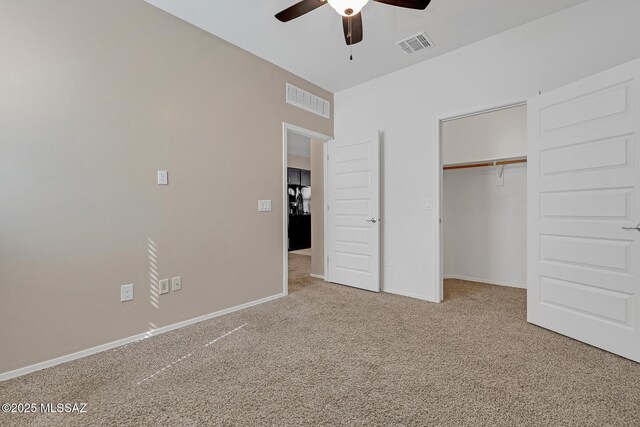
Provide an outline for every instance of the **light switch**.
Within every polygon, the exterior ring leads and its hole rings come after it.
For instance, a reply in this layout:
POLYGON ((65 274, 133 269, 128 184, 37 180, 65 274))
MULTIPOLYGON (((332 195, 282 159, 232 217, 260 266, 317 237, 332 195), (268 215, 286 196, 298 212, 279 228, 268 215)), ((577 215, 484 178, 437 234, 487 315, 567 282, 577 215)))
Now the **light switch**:
POLYGON ((161 279, 163 280, 159 280, 158 285, 159 283, 159 294, 164 294, 169 293, 169 279, 161 279))
POLYGON ((426 199, 425 204, 425 210, 432 210, 433 208, 433 200, 431 199, 426 199))
POLYGON ((258 200, 258 211, 261 212, 270 212, 272 209, 272 205, 271 200, 258 200))
POLYGON ((157 180, 159 185, 168 185, 168 171, 158 170, 157 173, 157 180))

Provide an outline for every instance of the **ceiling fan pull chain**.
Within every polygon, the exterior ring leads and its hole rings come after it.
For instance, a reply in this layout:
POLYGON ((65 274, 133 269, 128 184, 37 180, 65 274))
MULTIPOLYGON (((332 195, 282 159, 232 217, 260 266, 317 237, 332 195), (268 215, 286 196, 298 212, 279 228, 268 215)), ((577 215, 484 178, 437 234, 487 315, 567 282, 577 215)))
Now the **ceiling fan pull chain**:
POLYGON ((349 29, 348 33, 349 37, 350 59, 351 62, 353 59, 352 50, 353 46, 352 39, 352 18, 350 15, 348 18, 348 25, 349 29))

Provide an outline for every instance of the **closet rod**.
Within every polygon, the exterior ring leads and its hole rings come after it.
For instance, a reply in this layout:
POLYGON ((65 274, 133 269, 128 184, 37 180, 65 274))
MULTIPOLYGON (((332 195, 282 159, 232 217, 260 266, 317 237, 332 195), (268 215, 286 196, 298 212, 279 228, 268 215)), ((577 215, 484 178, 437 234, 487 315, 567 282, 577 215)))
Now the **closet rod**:
POLYGON ((481 167, 496 166, 507 165, 511 164, 524 163, 528 162, 526 158, 522 159, 502 160, 491 162, 483 162, 470 164, 443 166, 443 170, 461 169, 481 167))

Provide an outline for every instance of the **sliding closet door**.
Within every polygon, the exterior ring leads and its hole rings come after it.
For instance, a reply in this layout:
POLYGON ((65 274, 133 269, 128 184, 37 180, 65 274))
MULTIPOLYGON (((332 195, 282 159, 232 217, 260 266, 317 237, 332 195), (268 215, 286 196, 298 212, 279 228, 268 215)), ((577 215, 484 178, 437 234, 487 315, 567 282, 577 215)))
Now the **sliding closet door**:
POLYGON ((529 102, 528 249, 528 318, 530 322, 633 360, 640 361, 640 185, 640 151, 637 146, 640 133, 640 59, 537 97, 529 102))

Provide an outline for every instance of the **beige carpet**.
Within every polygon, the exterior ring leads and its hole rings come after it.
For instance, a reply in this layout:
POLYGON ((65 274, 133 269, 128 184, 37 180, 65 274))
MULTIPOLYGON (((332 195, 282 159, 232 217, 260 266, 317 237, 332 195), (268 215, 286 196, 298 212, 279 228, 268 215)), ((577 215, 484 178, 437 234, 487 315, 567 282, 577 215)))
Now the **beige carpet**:
POLYGON ((567 426, 640 425, 640 365, 525 323, 525 294, 523 290, 458 281, 446 283, 446 301, 439 305, 387 294, 377 294, 324 283, 308 276, 310 257, 291 255, 291 295, 282 299, 113 350, 0 384, 1 402, 87 402, 88 414, 0 415, 1 425, 285 425, 532 425, 567 426))
POLYGON ((312 249, 310 248, 305 248, 307 249, 303 249, 289 252, 289 254, 300 255, 312 256, 312 249))

